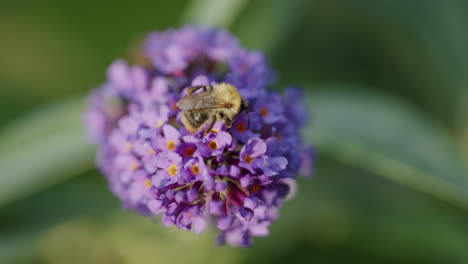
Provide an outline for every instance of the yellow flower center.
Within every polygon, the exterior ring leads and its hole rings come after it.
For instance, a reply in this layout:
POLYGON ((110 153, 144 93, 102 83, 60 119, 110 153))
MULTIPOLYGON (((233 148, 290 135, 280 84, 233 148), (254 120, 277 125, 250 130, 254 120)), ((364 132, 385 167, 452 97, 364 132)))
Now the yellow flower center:
POLYGON ((148 188, 150 188, 152 185, 151 181, 148 179, 146 179, 145 182, 145 186, 148 188))
POLYGON ((150 147, 149 154, 150 155, 156 154, 155 153, 155 151, 151 148, 150 147))
POLYGON ((139 168, 139 164, 135 162, 131 164, 131 170, 135 171, 136 170, 139 168))
POLYGON ((155 126, 157 128, 161 127, 164 123, 163 121, 159 121, 155 126))
POLYGON ((174 141, 168 141, 167 144, 167 149, 173 151, 175 150, 176 146, 176 142, 174 141))
POLYGON ((133 147, 133 144, 129 142, 129 143, 126 144, 126 149, 129 153, 132 149, 133 147))
POLYGON ((209 148, 212 150, 218 149, 219 147, 218 143, 214 140, 215 141, 210 141, 212 142, 208 143, 209 148))
POLYGON ((260 114, 264 117, 268 115, 270 113, 268 111, 265 107, 260 109, 260 114))
POLYGON ((241 122, 236 125, 236 129, 240 132, 245 132, 247 130, 247 126, 246 126, 245 122, 241 122))
POLYGON ((247 154, 245 157, 245 161, 250 164, 253 162, 254 158, 247 154))
POLYGON ((196 164, 192 166, 191 169, 192 173, 196 175, 196 174, 200 173, 200 169, 198 165, 199 164, 196 164))
POLYGON ((178 170, 177 166, 174 164, 172 164, 167 170, 169 173, 171 177, 172 177, 177 174, 178 170))

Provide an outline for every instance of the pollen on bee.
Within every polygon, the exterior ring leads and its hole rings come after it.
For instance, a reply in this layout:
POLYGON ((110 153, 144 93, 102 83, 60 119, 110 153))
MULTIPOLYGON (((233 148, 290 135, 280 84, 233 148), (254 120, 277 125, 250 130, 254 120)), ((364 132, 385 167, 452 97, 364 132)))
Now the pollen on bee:
POLYGON ((173 151, 175 150, 176 146, 176 142, 174 141, 168 141, 167 144, 167 149, 173 151))
POLYGON ((198 165, 199 164, 196 164, 192 166, 191 169, 192 173, 196 175, 196 174, 200 173, 201 170, 200 169, 198 165))
POLYGON ((171 177, 172 177, 177 174, 178 170, 177 166, 174 164, 172 164, 167 170, 169 173, 171 177))
POLYGON ((218 149, 219 147, 218 143, 214 140, 209 143, 208 144, 209 148, 212 150, 218 149))
POLYGON ((264 107, 260 109, 260 112, 261 116, 265 117, 266 116, 269 114, 268 109, 267 109, 264 107))

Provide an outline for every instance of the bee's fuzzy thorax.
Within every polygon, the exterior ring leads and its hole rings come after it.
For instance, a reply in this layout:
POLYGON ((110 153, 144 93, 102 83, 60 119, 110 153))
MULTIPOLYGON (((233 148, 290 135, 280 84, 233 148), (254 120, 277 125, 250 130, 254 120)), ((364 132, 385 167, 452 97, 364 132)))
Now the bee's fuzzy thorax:
POLYGON ((230 128, 232 124, 236 119, 239 113, 243 110, 243 99, 235 86, 224 82, 219 84, 209 85, 201 85, 190 87, 187 94, 176 104, 178 108, 182 110, 182 116, 181 120, 185 127, 193 134, 201 130, 207 124, 209 124, 205 130, 207 134, 216 122, 221 121, 225 123, 226 127, 230 128), (201 92, 195 93, 199 90, 204 90, 201 92))
POLYGON ((216 97, 226 102, 228 102, 232 104, 231 108, 238 112, 239 112, 241 107, 242 101, 243 100, 236 87, 230 84, 223 82, 218 84, 217 84, 214 89, 215 97, 216 97))

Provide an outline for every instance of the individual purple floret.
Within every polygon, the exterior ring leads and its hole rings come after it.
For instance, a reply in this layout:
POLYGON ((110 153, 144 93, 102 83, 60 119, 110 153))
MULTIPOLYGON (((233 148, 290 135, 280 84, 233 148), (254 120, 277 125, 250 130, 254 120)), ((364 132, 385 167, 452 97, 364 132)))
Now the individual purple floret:
POLYGON ((299 173, 309 176, 313 167, 312 148, 303 143, 300 132, 307 119, 305 106, 301 103, 303 96, 298 88, 288 88, 283 96, 267 90, 274 76, 262 53, 244 50, 238 40, 226 31, 207 28, 185 27, 181 29, 150 33, 141 50, 149 65, 129 65, 125 60, 116 60, 108 69, 106 83, 91 93, 85 120, 91 139, 99 145, 97 164, 109 182, 110 190, 120 198, 124 207, 151 217, 161 215, 162 224, 200 233, 212 222, 220 231, 218 242, 247 247, 252 243, 252 237, 269 235, 269 226, 279 217, 279 209, 285 199, 289 199, 296 188, 296 178, 299 173), (191 134, 181 123, 181 111, 175 104, 186 94, 189 87, 196 85, 216 84, 221 82, 233 84, 249 104, 249 109, 240 113, 229 130, 223 122, 216 123, 209 133, 202 132, 191 134))

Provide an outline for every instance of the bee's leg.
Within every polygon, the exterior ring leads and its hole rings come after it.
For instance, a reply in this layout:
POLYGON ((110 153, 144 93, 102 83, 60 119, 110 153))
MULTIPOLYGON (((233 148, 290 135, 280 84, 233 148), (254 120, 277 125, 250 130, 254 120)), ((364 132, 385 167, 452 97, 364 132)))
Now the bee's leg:
POLYGON ((204 87, 203 85, 198 85, 200 86, 195 86, 191 87, 188 89, 188 93, 189 95, 198 90, 204 87))
POLYGON ((224 120, 227 128, 228 130, 229 131, 232 126, 233 120, 232 120, 226 116, 225 116, 224 120))
POLYGON ((211 85, 205 85, 204 87, 204 91, 209 91, 213 90, 214 87, 211 85))
POLYGON ((213 127, 217 120, 217 117, 215 116, 213 116, 211 120, 210 125, 206 128, 204 132, 206 136, 211 131, 213 127))
POLYGON ((199 86, 194 86, 189 88, 188 91, 188 93, 189 95, 197 91, 198 90, 203 88, 203 89, 205 92, 213 89, 214 88, 210 85, 197 85, 199 86))

